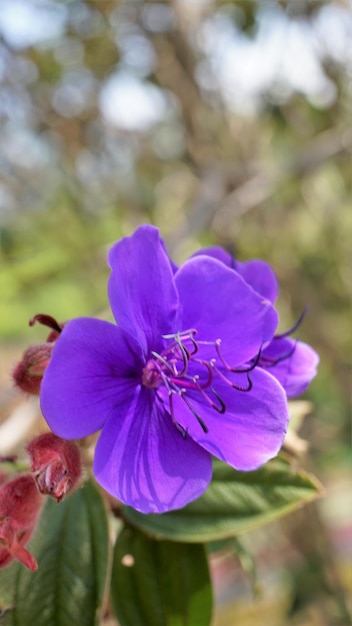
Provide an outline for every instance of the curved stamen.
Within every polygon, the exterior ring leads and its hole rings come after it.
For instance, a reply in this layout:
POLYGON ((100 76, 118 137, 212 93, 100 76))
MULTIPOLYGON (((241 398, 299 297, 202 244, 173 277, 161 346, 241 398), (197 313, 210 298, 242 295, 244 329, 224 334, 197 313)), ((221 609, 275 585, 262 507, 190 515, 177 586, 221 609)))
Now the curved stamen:
POLYGON ((188 429, 186 429, 179 424, 178 422, 174 422, 175 426, 185 440, 188 438, 188 429))
POLYGON ((162 335, 163 339, 172 339, 176 341, 177 339, 182 340, 190 339, 192 337, 197 334, 197 330, 195 329, 188 329, 190 330, 183 331, 179 331, 176 333, 162 335))
POLYGON ((245 368, 235 368, 230 366, 226 361, 220 352, 221 339, 215 340, 215 348, 218 356, 223 365, 229 372, 236 373, 247 373, 254 370, 254 368, 258 365, 262 349, 262 345, 259 350, 259 351, 254 360, 252 364, 245 368))
POLYGON ((262 346, 261 346, 258 353, 255 358, 252 364, 246 368, 240 369, 242 368, 232 368, 231 371, 235 373, 247 373, 254 370, 255 368, 258 364, 259 363, 262 352, 262 346))
POLYGON ((251 390, 253 386, 253 383, 248 373, 249 372, 244 372, 247 376, 248 385, 245 387, 239 385, 230 381, 215 365, 214 369, 219 377, 220 378, 227 384, 234 389, 238 391, 240 391, 247 392, 251 390))
POLYGON ((185 338, 187 339, 186 340, 192 341, 191 342, 193 346, 193 351, 188 351, 190 356, 193 356, 198 352, 199 348, 198 344, 193 336, 197 334, 197 331, 193 329, 190 331, 189 332, 189 336, 185 338))
POLYGON ((174 344, 168 347, 164 352, 170 352, 175 345, 176 348, 176 344, 181 349, 180 343, 183 342, 190 341, 192 344, 192 351, 189 350, 183 343, 182 346, 186 351, 189 358, 198 352, 199 347, 194 337, 197 333, 196 329, 189 329, 191 330, 179 332, 175 334, 171 334, 163 335, 164 339, 174 339, 174 344))
MULTIPOLYGON (((193 344, 195 343, 192 335, 197 331, 191 330, 192 331, 177 332, 179 333, 168 335, 163 335, 163 339, 173 339, 174 343, 169 346, 162 352, 161 356, 166 358, 166 362, 168 356, 173 355, 174 358, 169 360, 174 364, 173 374, 180 377, 185 375, 187 371, 189 361, 193 353, 191 354, 182 341, 184 341, 191 338, 193 344), (176 366, 176 361, 180 361, 183 363, 181 371, 179 371, 176 366)), ((156 356, 156 353, 152 352, 152 356, 156 356)))
MULTIPOLYGON (((167 360, 157 353, 153 351, 151 352, 152 356, 153 356, 164 365, 173 376, 175 373, 173 369, 170 365, 167 360)), ((161 371, 160 372, 161 374, 161 371)))
MULTIPOLYGON (((226 404, 217 390, 214 381, 215 375, 233 389, 238 391, 249 392, 252 388, 253 384, 249 374, 259 364, 266 361, 262 354, 262 347, 253 359, 243 367, 231 367, 222 356, 220 348, 221 339, 210 341, 198 341, 194 338, 198 332, 194 329, 163 336, 165 340, 171 340, 169 344, 160 354, 152 350, 151 357, 143 371, 142 383, 148 387, 155 390, 162 385, 167 391, 172 422, 185 439, 188 435, 188 429, 183 427, 176 419, 174 394, 182 399, 198 422, 204 433, 208 433, 208 426, 193 406, 193 399, 197 401, 195 393, 200 394, 203 400, 219 414, 224 414, 227 409, 226 404), (208 361, 200 358, 194 358, 201 346, 207 347, 207 353, 210 346, 214 351, 214 357, 208 361), (246 374, 247 385, 243 386, 232 381, 229 374, 246 374), (188 371, 192 364, 192 372, 188 371), (215 365, 219 360, 219 366, 215 365), (193 374, 194 370, 199 373, 193 374)), ((268 362, 273 363, 269 356, 268 362)))
POLYGON ((163 383, 168 392, 169 393, 173 392, 174 393, 178 392, 178 388, 174 389, 174 386, 177 381, 178 383, 177 379, 175 380, 172 378, 168 377, 166 373, 163 370, 159 363, 155 362, 155 366, 157 367, 158 373, 159 373, 163 383))
POLYGON ((186 391, 187 390, 183 389, 180 392, 180 396, 184 401, 200 425, 204 433, 208 433, 208 428, 205 423, 204 421, 198 414, 192 406, 186 396, 186 391))
POLYGON ((288 336, 294 333, 295 332, 302 322, 310 306, 306 305, 303 310, 294 326, 289 329, 283 333, 278 335, 275 335, 273 339, 280 339, 288 336))
POLYGON ((209 405, 219 413, 222 414, 226 411, 226 406, 224 402, 220 396, 215 390, 212 386, 210 389, 211 391, 215 396, 220 403, 220 407, 213 401, 212 401, 208 394, 204 391, 204 389, 198 382, 197 376, 195 376, 193 380, 197 390, 201 393, 202 397, 206 400, 209 405))
POLYGON ((206 367, 206 368, 208 372, 208 380, 202 384, 198 382, 199 380, 199 375, 194 376, 192 379, 195 383, 195 379, 197 379, 198 384, 200 388, 204 389, 208 388, 211 384, 213 380, 213 363, 211 362, 209 363, 203 360, 194 359, 194 362, 198 363, 206 367))
POLYGON ((247 387, 243 387, 235 384, 232 385, 234 389, 235 389, 242 392, 247 392, 251 391, 252 387, 253 387, 253 383, 248 373, 247 376, 248 385, 247 387))
POLYGON ((180 338, 176 338, 175 340, 178 347, 181 353, 181 359, 183 362, 183 369, 176 374, 181 377, 186 374, 188 368, 188 364, 190 359, 190 356, 187 350, 180 340, 180 338))
POLYGON ((269 368, 274 366, 280 362, 281 362, 291 357, 295 351, 298 343, 298 340, 297 340, 290 351, 276 358, 273 358, 266 355, 262 355, 261 360, 261 365, 264 367, 269 368))
POLYGON ((175 418, 173 400, 173 396, 174 396, 176 392, 174 391, 169 391, 168 393, 170 409, 170 413, 172 421, 175 426, 179 432, 180 432, 185 440, 188 436, 188 429, 186 429, 179 424, 175 418))
POLYGON ((224 401, 223 401, 221 397, 212 386, 211 389, 211 390, 219 402, 220 403, 220 407, 218 407, 214 402, 213 405, 212 405, 215 410, 221 414, 224 414, 226 411, 226 405, 224 401))

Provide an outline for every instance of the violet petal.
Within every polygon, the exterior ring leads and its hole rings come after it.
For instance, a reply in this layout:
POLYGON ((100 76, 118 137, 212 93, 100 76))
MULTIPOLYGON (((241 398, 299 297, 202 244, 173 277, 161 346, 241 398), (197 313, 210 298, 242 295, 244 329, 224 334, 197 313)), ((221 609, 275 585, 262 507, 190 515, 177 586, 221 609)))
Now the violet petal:
POLYGON ((85 318, 78 318, 67 323, 55 345, 50 362, 45 372, 41 388, 41 406, 43 414, 51 429, 59 436, 70 439, 86 436, 99 430, 111 415, 116 415, 120 404, 132 398, 136 384, 138 373, 142 366, 138 352, 139 347, 133 339, 116 326, 101 320, 85 318))
MULTIPOLYGON (((264 343, 271 340, 277 326, 278 316, 271 304, 252 290, 238 274, 213 258, 202 256, 191 258, 184 264, 175 275, 175 279, 183 309, 183 329, 195 328, 198 333, 195 339, 200 340, 215 341, 221 338, 221 353, 230 365, 234 366, 244 363, 257 354, 264 343)), ((215 356, 213 351, 210 358, 215 356)))
POLYGON ((269 264, 261 260, 254 259, 246 262, 242 262, 236 261, 234 268, 251 287, 258 293, 273 303, 274 303, 278 295, 278 283, 274 272, 269 264))
POLYGON ((132 236, 124 238, 113 246, 109 253, 109 263, 112 270, 108 287, 110 304, 116 320, 120 326, 137 338, 146 355, 149 349, 160 350, 163 344, 161 336, 173 332, 177 325, 178 311, 178 297, 174 282, 172 269, 163 242, 160 238, 158 230, 154 226, 145 225, 138 228, 132 236))
POLYGON ((190 438, 185 438, 172 422, 171 417, 153 391, 143 388, 136 390, 133 403, 121 422, 111 417, 104 427, 96 447, 94 463, 94 473, 99 483, 110 493, 125 503, 144 513, 160 513, 182 507, 202 494, 211 480, 211 456, 190 438))
POLYGON ((235 261, 234 257, 223 248, 219 246, 211 246, 205 247, 200 249, 193 254, 191 258, 199 256, 208 256, 215 259, 219 260, 223 264, 231 269, 235 269, 235 261))
MULTIPOLYGON (((260 368, 256 368, 251 374, 254 388, 249 392, 235 390, 220 380, 214 381, 214 388, 226 406, 226 410, 222 415, 209 406, 199 393, 191 392, 187 394, 193 409, 200 416, 209 431, 204 432, 197 419, 180 396, 174 395, 174 408, 175 418, 196 442, 212 454, 239 470, 248 471, 256 469, 275 456, 281 448, 287 428, 288 420, 288 412, 285 392, 275 378, 260 368)), ((215 396, 208 392, 210 397, 216 402, 215 396)))
POLYGON ((261 366, 268 370, 272 375, 276 377, 284 388, 289 398, 299 395, 305 391, 317 372, 317 367, 319 362, 319 358, 316 352, 308 345, 303 342, 286 337, 276 337, 263 351, 261 357, 261 366))
POLYGON ((200 249, 192 257, 203 255, 208 256, 218 260, 231 269, 236 270, 248 284, 258 293, 273 303, 276 299, 278 294, 278 284, 276 276, 269 264, 259 259, 253 259, 245 262, 241 262, 237 260, 223 248, 218 246, 213 246, 200 249))

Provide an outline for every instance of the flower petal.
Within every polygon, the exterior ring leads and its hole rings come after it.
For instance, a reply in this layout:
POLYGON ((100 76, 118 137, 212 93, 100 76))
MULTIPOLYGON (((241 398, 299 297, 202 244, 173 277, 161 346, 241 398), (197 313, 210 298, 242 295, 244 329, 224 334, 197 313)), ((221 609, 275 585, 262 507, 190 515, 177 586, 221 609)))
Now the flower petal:
POLYGON ((278 320, 277 314, 269 302, 254 292, 236 272, 226 267, 219 261, 209 257, 199 256, 191 259, 184 264, 175 275, 175 279, 183 309, 183 330, 194 328, 198 331, 197 341, 205 340, 211 342, 221 339, 221 353, 225 360, 232 366, 243 364, 258 353, 263 344, 272 339, 278 320))
POLYGON ((231 269, 235 269, 235 261, 234 257, 223 248, 219 246, 211 246, 209 247, 205 247, 200 249, 193 254, 191 258, 193 258, 202 255, 208 256, 218 260, 231 269))
POLYGON ((188 432, 189 436, 211 453, 239 470, 248 471, 253 470, 262 465, 277 454, 283 442, 288 422, 288 414, 287 403, 284 391, 277 381, 269 374, 257 367, 251 374, 253 385, 252 391, 247 392, 235 390, 225 383, 217 379, 214 383, 214 388, 226 406, 226 410, 223 415, 212 408, 197 394, 187 394, 193 409, 203 421, 209 432, 204 432, 197 419, 180 396, 174 394, 174 416, 176 421, 188 432))
POLYGON ((104 427, 96 447, 94 465, 94 474, 102 487, 125 503, 144 513, 160 513, 182 507, 202 494, 211 480, 211 458, 208 453, 189 438, 185 439, 172 422, 171 417, 157 397, 155 391, 143 388, 135 393, 134 402, 122 420, 111 419, 104 427))
POLYGON ((278 284, 276 276, 270 265, 261 260, 254 259, 246 262, 242 262, 236 261, 234 268, 253 289, 262 296, 271 302, 274 303, 278 295, 278 284))
POLYGON ((224 249, 218 246, 203 248, 196 252, 193 256, 206 255, 218 260, 231 269, 237 271, 248 284, 258 293, 273 303, 276 299, 278 294, 278 285, 276 276, 270 265, 263 261, 258 259, 254 259, 246 262, 239 262, 224 249))
POLYGON ((112 324, 101 320, 86 318, 78 318, 67 323, 55 345, 50 362, 45 372, 41 387, 41 405, 43 414, 53 432, 64 438, 71 439, 86 436, 100 429, 111 414, 118 412, 121 401, 132 397, 137 382, 138 370, 142 367, 138 351, 139 347, 135 343, 134 339, 112 324))
POLYGON ((110 304, 116 320, 120 326, 136 337, 146 354, 150 350, 160 350, 162 346, 162 335, 174 332, 178 315, 178 299, 173 277, 173 271, 163 243, 156 228, 149 225, 145 225, 138 228, 132 236, 124 238, 113 246, 109 253, 109 263, 112 270, 108 287, 110 304))
POLYGON ((261 357, 261 366, 266 368, 280 383, 284 388, 289 398, 294 397, 304 392, 313 378, 316 376, 319 359, 317 353, 308 345, 302 342, 286 337, 276 337, 263 351, 261 357))

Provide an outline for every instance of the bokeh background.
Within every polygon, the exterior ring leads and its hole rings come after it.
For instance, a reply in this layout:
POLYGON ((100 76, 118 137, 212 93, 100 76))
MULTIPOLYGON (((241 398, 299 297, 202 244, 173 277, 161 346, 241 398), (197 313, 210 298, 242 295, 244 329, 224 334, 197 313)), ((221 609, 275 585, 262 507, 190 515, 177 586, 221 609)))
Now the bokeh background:
MULTIPOLYGON (((19 402, 10 374, 24 347, 44 339, 43 328, 29 328, 28 321, 35 313, 47 312, 61 321, 80 315, 100 315, 106 308, 106 252, 112 243, 146 221, 159 226, 175 261, 180 262, 202 245, 221 244, 234 251, 241 261, 260 256, 273 266, 280 282, 279 307, 282 331, 293 325, 306 305, 310 307, 299 330, 299 337, 315 346, 321 357, 319 375, 303 398, 311 404, 299 434, 310 443, 303 465, 317 475, 326 488, 326 497, 279 524, 242 538, 256 559, 258 596, 254 600, 250 583, 230 550, 212 556, 216 601, 215 626, 274 624, 350 625, 348 595, 352 590, 352 533, 350 493, 351 372, 352 186, 352 4, 350 0, 325 1, 319 0, 175 0, 160 2, 140 0, 0 0, 0 276, 1 420, 3 426, 19 402)), ((253 565, 245 558, 242 564, 250 574, 253 565)))

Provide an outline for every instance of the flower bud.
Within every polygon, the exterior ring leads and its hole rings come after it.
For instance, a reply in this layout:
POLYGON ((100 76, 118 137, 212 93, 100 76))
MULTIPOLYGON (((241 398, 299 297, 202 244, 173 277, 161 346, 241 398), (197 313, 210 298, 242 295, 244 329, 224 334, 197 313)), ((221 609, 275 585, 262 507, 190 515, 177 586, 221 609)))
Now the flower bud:
POLYGON ((0 487, 0 567, 6 566, 15 558, 32 571, 36 570, 38 566, 36 560, 24 547, 30 539, 40 514, 43 502, 43 498, 38 491, 35 480, 31 474, 24 474, 2 483, 0 487))
POLYGON ((41 381, 46 368, 49 362, 54 344, 52 343, 43 343, 45 344, 36 345, 29 347, 25 352, 22 359, 16 367, 13 373, 13 378, 15 385, 23 391, 32 395, 38 395, 40 390, 41 381))
POLYGON ((29 321, 29 325, 32 326, 37 322, 51 329, 45 343, 31 346, 26 350, 20 362, 13 371, 13 379, 16 386, 23 391, 32 395, 39 395, 41 382, 46 368, 49 363, 51 356, 53 347, 60 334, 64 324, 60 324, 51 316, 44 314, 38 314, 29 321))
POLYGON ((79 449, 75 443, 61 439, 52 432, 48 432, 40 435, 32 440, 26 448, 28 454, 30 458, 30 469, 34 473, 39 491, 43 494, 50 495, 59 502, 77 485, 81 476, 81 462, 79 449))

